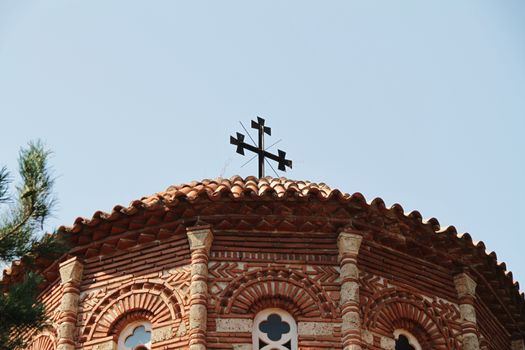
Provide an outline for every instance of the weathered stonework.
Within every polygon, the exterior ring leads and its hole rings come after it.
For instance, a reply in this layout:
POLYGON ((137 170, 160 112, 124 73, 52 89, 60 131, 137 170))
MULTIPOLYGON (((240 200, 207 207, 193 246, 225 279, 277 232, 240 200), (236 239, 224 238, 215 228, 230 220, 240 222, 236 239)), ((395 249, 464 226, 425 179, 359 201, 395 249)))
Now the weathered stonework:
POLYGON ((518 340, 516 340, 512 341, 511 346, 511 350, 525 350, 525 341, 522 339, 518 340))
POLYGON ((159 328, 153 329, 152 334, 152 343, 162 342, 162 341, 170 339, 173 337, 173 328, 170 326, 167 326, 159 328))
POLYGON ((299 336, 324 336, 333 335, 334 331, 334 328, 337 324, 325 322, 298 322, 298 332, 299 336))
POLYGON ((193 227, 187 229, 187 233, 191 252, 191 273, 190 296, 189 330, 190 340, 189 339, 190 350, 206 350, 207 311, 208 289, 207 281, 208 277, 208 264, 209 254, 213 238, 213 234, 210 227, 193 227))
POLYGON ((224 319, 218 318, 216 321, 216 330, 219 332, 228 332, 232 333, 239 332, 251 332, 253 328, 253 320, 249 319, 245 319, 233 318, 224 319))
POLYGON ((475 292, 476 288, 476 283, 470 276, 465 273, 454 276, 454 281, 460 303, 460 312, 462 320, 461 324, 463 336, 462 341, 464 350, 479 350, 480 348, 478 336, 478 332, 476 314, 474 302, 476 296, 475 292))
POLYGON ((395 340, 391 338, 383 337, 380 338, 380 343, 381 349, 386 350, 394 350, 395 348, 395 340))
POLYGON ((344 231, 339 234, 337 241, 338 251, 338 259, 340 264, 341 290, 340 304, 342 317, 342 333, 344 350, 357 350, 361 349, 361 321, 359 311, 359 270, 357 266, 357 259, 362 240, 362 235, 355 231, 344 231))
POLYGON ((60 310, 60 317, 58 321, 58 339, 57 350, 73 350, 75 347, 75 340, 74 338, 76 330, 75 326, 79 304, 79 296, 80 292, 79 287, 82 278, 83 266, 77 258, 72 258, 60 264, 60 276, 63 287, 63 293, 59 310, 60 310))
POLYGON ((112 340, 108 340, 108 341, 98 344, 93 347, 93 350, 117 350, 117 345, 116 341, 112 340))

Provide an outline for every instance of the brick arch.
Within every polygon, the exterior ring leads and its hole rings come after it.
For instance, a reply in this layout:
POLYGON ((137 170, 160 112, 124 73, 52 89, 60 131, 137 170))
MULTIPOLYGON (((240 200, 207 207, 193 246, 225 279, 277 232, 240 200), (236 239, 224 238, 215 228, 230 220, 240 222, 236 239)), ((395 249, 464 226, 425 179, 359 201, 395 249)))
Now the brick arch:
POLYGON ((56 341, 54 336, 50 334, 41 334, 37 336, 36 336, 32 342, 31 341, 31 346, 28 348, 31 350, 55 350, 56 348, 55 343, 56 345, 56 341))
POLYGON ((82 342, 88 341, 99 338, 105 337, 114 332, 121 325, 121 321, 131 317, 139 316, 150 321, 153 327, 167 325, 178 319, 182 318, 184 312, 182 299, 174 289, 166 283, 161 283, 146 281, 134 281, 126 284, 109 294, 99 301, 87 318, 86 326, 83 332, 82 342))
POLYGON ((224 314, 253 314, 267 307, 279 307, 288 311, 295 317, 310 317, 333 318, 337 316, 337 307, 320 284, 313 281, 303 272, 286 268, 268 267, 244 273, 231 281, 221 294, 219 303, 217 307, 218 312, 224 314))
POLYGON ((149 321, 153 319, 155 315, 150 311, 142 310, 133 311, 127 312, 117 318, 109 328, 108 335, 117 335, 121 333, 127 325, 137 321, 149 321))
POLYGON ((363 308, 363 328, 372 331, 388 336, 392 336, 395 329, 405 329, 414 335, 418 340, 423 349, 448 350, 453 349, 454 343, 446 323, 433 308, 431 303, 426 300, 407 291, 393 288, 389 288, 372 296, 363 308))

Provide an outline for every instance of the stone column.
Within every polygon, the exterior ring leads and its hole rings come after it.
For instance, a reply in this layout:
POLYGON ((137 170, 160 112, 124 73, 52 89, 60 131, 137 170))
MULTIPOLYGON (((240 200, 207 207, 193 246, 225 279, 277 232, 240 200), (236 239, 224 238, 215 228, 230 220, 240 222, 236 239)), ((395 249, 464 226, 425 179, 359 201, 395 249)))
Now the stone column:
POLYGON ((189 242, 191 254, 191 273, 190 296, 189 331, 189 338, 190 350, 206 350, 206 333, 208 293, 207 279, 208 277, 208 261, 210 249, 213 239, 213 234, 210 226, 198 226, 187 228, 187 234, 189 242))
POLYGON ((337 242, 339 253, 338 258, 341 270, 341 295, 340 302, 342 317, 342 337, 344 350, 361 350, 361 323, 359 311, 359 271, 357 265, 357 258, 362 239, 362 235, 357 232, 351 231, 344 231, 339 234, 337 242))
POLYGON ((514 350, 525 350, 525 343, 523 339, 518 339, 520 340, 513 340, 511 344, 511 349, 514 350))
POLYGON ((63 288, 63 292, 60 307, 60 316, 58 322, 58 342, 57 350, 74 350, 75 346, 74 338, 79 304, 80 289, 79 289, 83 271, 83 264, 75 257, 60 264, 59 266, 61 281, 63 288))
POLYGON ((474 304, 476 296, 475 295, 476 283, 470 276, 465 273, 462 273, 455 276, 454 279, 455 286, 458 294, 461 319, 462 332, 463 338, 462 337, 463 350, 479 350, 480 348, 479 342, 475 308, 474 304))

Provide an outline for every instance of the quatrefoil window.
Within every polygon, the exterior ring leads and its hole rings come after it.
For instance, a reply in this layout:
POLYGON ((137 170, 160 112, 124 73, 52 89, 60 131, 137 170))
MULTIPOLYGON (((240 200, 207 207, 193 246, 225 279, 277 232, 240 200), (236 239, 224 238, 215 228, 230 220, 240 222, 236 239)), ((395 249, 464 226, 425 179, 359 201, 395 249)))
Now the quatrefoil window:
POLYGON ((268 338, 273 341, 278 341, 282 338, 283 334, 287 334, 290 330, 290 326, 287 322, 283 322, 281 316, 277 314, 271 314, 266 321, 263 321, 259 326, 259 330, 267 334, 268 338))
POLYGON ((151 345, 151 323, 143 321, 141 322, 134 322, 126 326, 120 334, 118 342, 118 350, 139 350, 150 349, 151 345))
POLYGON ((254 320, 253 335, 253 350, 297 350, 297 328, 296 323, 292 316, 287 312, 281 309, 275 308, 270 308, 262 311, 257 314, 254 320))

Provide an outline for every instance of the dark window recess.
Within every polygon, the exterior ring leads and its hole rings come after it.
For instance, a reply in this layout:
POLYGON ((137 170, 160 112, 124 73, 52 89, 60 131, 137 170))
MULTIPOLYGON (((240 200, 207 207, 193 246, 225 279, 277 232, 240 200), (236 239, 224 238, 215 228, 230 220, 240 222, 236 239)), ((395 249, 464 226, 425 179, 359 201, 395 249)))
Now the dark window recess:
POLYGON ((269 345, 260 339, 259 340, 259 349, 262 349, 264 346, 269 345))
POLYGON ((290 330, 290 325, 286 322, 282 321, 281 315, 276 314, 271 314, 266 321, 263 321, 259 326, 260 331, 267 334, 268 338, 273 341, 277 341, 280 340, 283 334, 287 334, 290 330))
POLYGON ((290 340, 284 344, 283 345, 284 347, 290 350, 291 350, 291 340, 290 340))
POLYGON ((396 339, 395 350, 415 350, 415 348, 411 345, 410 345, 408 340, 406 336, 402 335, 401 334, 397 340, 396 339))

